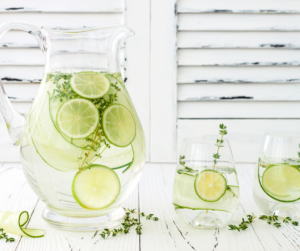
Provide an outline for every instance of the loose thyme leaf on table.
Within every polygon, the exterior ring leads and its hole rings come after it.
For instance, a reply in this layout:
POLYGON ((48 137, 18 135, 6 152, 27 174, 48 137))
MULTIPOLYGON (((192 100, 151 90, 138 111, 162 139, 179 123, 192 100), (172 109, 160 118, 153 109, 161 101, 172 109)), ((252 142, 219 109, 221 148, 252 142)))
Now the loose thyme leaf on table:
POLYGON ((141 216, 146 216, 146 219, 149 220, 157 221, 159 220, 158 217, 153 217, 153 214, 146 215, 145 213, 141 212, 135 211, 135 209, 128 209, 124 208, 125 212, 126 210, 126 215, 124 219, 124 223, 122 223, 122 227, 121 227, 117 229, 110 230, 108 229, 104 229, 104 231, 99 235, 104 239, 110 236, 111 234, 113 237, 115 236, 122 233, 127 234, 129 231, 131 227, 136 226, 136 228, 135 229, 137 234, 140 235, 142 234, 141 229, 142 231, 142 225, 138 219, 130 217, 130 214, 137 214, 141 216))
POLYGON ((240 226, 231 225, 227 225, 231 228, 228 230, 238 230, 238 231, 242 230, 246 230, 248 227, 247 225, 252 223, 252 221, 257 217, 253 215, 253 214, 251 215, 247 215, 248 221, 245 221, 243 217, 242 220, 242 222, 238 225, 240 226))
POLYGON ((13 242, 16 240, 13 238, 8 237, 6 233, 5 233, 3 228, 0 228, 0 239, 5 239, 7 243, 8 242, 13 242))
POLYGON ((291 221, 293 220, 289 217, 284 218, 280 217, 278 217, 275 213, 271 216, 263 215, 259 217, 259 219, 264 220, 266 220, 268 224, 272 224, 272 222, 274 226, 278 228, 281 227, 281 223, 278 222, 280 218, 281 219, 283 220, 283 223, 292 223, 292 225, 297 226, 298 226, 298 222, 296 221, 291 221))
MULTIPOLYGON (((289 217, 284 218, 280 217, 274 214, 270 216, 266 215, 262 215, 258 218, 261 220, 263 220, 267 221, 267 223, 276 227, 277 228, 281 227, 281 223, 277 221, 279 221, 279 219, 283 219, 283 223, 292 223, 292 225, 297 226, 298 226, 298 222, 296 221, 291 221, 293 220, 289 217)), ((248 229, 247 224, 253 223, 251 222, 257 217, 253 214, 251 215, 247 215, 248 219, 248 221, 245 221, 243 217, 242 222, 239 226, 231 225, 227 225, 231 228, 228 230, 238 230, 238 231, 248 229)))

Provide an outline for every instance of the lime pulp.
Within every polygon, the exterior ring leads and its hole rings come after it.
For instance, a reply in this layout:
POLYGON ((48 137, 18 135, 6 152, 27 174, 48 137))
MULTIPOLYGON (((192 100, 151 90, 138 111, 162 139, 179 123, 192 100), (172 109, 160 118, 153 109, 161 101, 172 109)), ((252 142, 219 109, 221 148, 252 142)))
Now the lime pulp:
POLYGON ((217 201, 221 199, 225 193, 227 189, 227 182, 224 176, 220 173, 216 171, 212 170, 205 170, 201 172, 196 176, 196 177, 194 185, 196 194, 203 200, 209 202, 213 202, 217 201))
POLYGON ((87 100, 83 99, 72 99, 62 104, 57 114, 57 124, 61 132, 67 136, 71 138, 78 139, 87 137, 94 132, 99 122, 99 114, 98 110, 95 105, 91 102, 87 100))
POLYGON ((121 105, 111 105, 104 111, 102 119, 102 126, 106 137, 110 143, 116 146, 123 147, 128 146, 134 140, 136 132, 136 127, 135 122, 131 114, 128 109, 121 105))
POLYGON ((80 73, 74 74, 74 75, 71 79, 71 86, 72 90, 82 97, 88 98, 91 99, 99 98, 105 95, 109 91, 110 87, 110 83, 106 76, 102 73, 91 72, 88 72, 84 73, 80 73))
POLYGON ((105 208, 111 205, 117 198, 120 192, 121 186, 119 178, 115 171, 105 166, 97 165, 92 165, 82 170, 79 170, 75 176, 73 180, 72 187, 72 192, 73 196, 79 205, 87 209, 93 210, 97 210, 105 208))

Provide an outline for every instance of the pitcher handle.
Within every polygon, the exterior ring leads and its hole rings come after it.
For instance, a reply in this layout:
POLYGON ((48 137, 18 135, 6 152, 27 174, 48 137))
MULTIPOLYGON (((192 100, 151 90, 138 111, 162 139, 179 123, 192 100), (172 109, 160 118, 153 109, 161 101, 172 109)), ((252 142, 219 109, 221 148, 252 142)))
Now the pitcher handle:
MULTIPOLYGON (((18 145, 19 141, 25 121, 25 116, 16 111, 13 107, 6 94, 0 79, 0 110, 4 118, 10 136, 14 145, 18 145)), ((12 21, 10 22, 6 22, 0 25, 0 39, 8 31, 14 29, 22 30, 30 34, 34 35, 37 40, 42 51, 45 52, 46 50, 46 44, 44 41, 40 27, 25 22, 19 21, 12 21)))

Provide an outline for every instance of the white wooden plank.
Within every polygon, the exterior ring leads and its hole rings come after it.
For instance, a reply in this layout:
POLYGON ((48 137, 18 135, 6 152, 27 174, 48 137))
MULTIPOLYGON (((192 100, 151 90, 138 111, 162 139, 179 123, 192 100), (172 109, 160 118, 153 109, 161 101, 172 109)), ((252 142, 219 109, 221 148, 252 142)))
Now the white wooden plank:
POLYGON ((223 82, 231 83, 253 83, 276 82, 300 82, 300 72, 298 67, 291 66, 289 67, 281 67, 279 66, 274 69, 274 67, 211 67, 184 67, 178 67, 177 83, 225 83, 223 82))
POLYGON ((236 15, 220 14, 209 14, 206 13, 202 14, 182 14, 178 15, 178 30, 183 31, 183 30, 192 31, 192 30, 199 31, 213 30, 228 31, 300 31, 300 15, 296 14, 286 15, 276 14, 272 15, 266 14, 240 14, 236 15))
POLYGON ((281 49, 300 48, 299 33, 297 32, 285 32, 283 36, 283 32, 253 32, 249 31, 245 32, 236 32, 224 31, 220 32, 212 31, 181 31, 178 32, 177 41, 178 48, 264 48, 272 48, 281 49))
POLYGON ((300 101, 300 83, 265 83, 243 84, 212 84, 200 83, 198 84, 188 84, 178 85, 177 90, 178 101, 189 101, 230 100, 239 99, 244 100, 249 99, 257 101, 274 101, 278 100, 285 101, 289 100, 300 101))
MULTIPOLYGON (((266 49, 264 50, 258 49, 195 49, 178 49, 178 65, 183 66, 300 66, 300 50, 272 50, 266 49)), ((300 33, 299 35, 299 41, 300 39, 300 33)))
POLYGON ((40 86, 39 84, 25 83, 19 83, 13 84, 9 83, 5 83, 4 86, 4 88, 8 97, 9 97, 12 102, 17 101, 22 101, 20 100, 27 101, 33 101, 34 97, 35 97, 38 90, 40 86))
POLYGON ((13 30, 8 32, 3 36, 1 37, 0 44, 0 48, 39 48, 38 43, 35 38, 35 37, 23 31, 15 30, 13 30))
POLYGON ((11 1, 5 0, 0 2, 0 12, 5 13, 17 12, 19 13, 26 12, 51 13, 53 12, 58 13, 62 13, 60 12, 66 13, 73 12, 77 13, 88 12, 92 13, 95 12, 97 13, 102 12, 122 12, 124 9, 124 2, 120 0, 112 0, 108 1, 102 0, 98 1, 90 0, 84 2, 77 0, 73 1, 67 0, 61 1, 55 0, 51 1, 51 4, 45 4, 40 2, 36 0, 26 1, 26 2, 19 0, 13 0, 11 1))
POLYGON ((16 20, 22 19, 22 21, 28 22, 34 24, 38 26, 63 27, 70 27, 77 28, 85 26, 88 27, 101 27, 106 25, 110 25, 116 23, 123 24, 123 14, 121 13, 60 13, 43 13, 42 15, 38 13, 1 13, 0 18, 0 23, 16 20))
POLYGON ((39 48, 38 44, 34 36, 30 35, 30 34, 15 30, 16 31, 13 30, 8 32, 1 38, 0 43, 0 48, 39 48), (22 36, 22 41, 19 40, 20 36, 22 36))
POLYGON ((44 67, 42 66, 0 66, 0 76, 4 82, 7 81, 11 81, 30 82, 40 82, 43 76, 44 72, 44 67))
POLYGON ((279 101, 275 102, 253 101, 236 101, 223 101, 213 102, 209 101, 195 102, 178 102, 178 112, 177 117, 180 118, 300 118, 299 114, 296 112, 300 107, 300 102, 283 102, 279 101))
MULTIPOLYGON (((45 57, 41 50, 37 48, 33 48, 19 49, 10 48, 12 49, 1 49, 0 52, 0 66, 3 65, 29 65, 40 66, 45 64, 45 57)), ((23 37, 21 33, 19 39, 23 37)))
POLYGON ((125 77, 127 78, 126 85, 139 117, 145 134, 146 144, 146 160, 150 161, 150 156, 149 152, 150 148, 150 119, 149 115, 150 111, 150 91, 149 93, 150 85, 150 0, 144 1, 126 0, 126 24, 135 32, 135 36, 126 40, 126 64, 125 66, 126 70, 125 77))
POLYGON ((171 0, 163 1, 155 0, 151 2, 151 87, 151 112, 150 116, 151 126, 150 160, 154 162, 164 161, 167 162, 174 158, 173 154, 176 140, 176 90, 174 86, 176 79, 176 17, 174 11, 176 0, 171 0))
MULTIPOLYGON (((152 213, 160 219, 157 222, 147 221, 142 218, 145 229, 141 237, 141 250, 147 251, 154 250, 160 251, 171 250, 220 250, 224 251, 235 250, 263 250, 257 237, 253 229, 249 228, 246 235, 242 235, 237 232, 230 231, 225 227, 219 230, 203 230, 191 228, 181 221, 175 212, 172 202, 172 190, 174 179, 175 169, 175 165, 158 165, 153 164, 146 167, 145 173, 140 183, 140 210, 146 213, 152 213), (153 185, 156 189, 147 189, 153 185)), ((241 217, 245 217, 245 213, 240 209, 236 216, 232 222, 234 224, 239 224, 241 217)))
MULTIPOLYGON (((5 49, 0 50, 0 65, 25 66, 44 66, 45 62, 45 56, 40 49, 36 48, 11 48, 5 49)), ((99 50, 92 48, 93 49, 88 49, 84 51, 80 52, 80 54, 81 60, 86 61, 93 59, 97 61, 97 67, 103 67, 107 68, 107 54, 100 54, 99 50)), ((69 59, 68 55, 70 55, 70 57, 74 57, 74 53, 71 52, 68 54, 64 51, 56 51, 56 54, 52 54, 50 60, 54 61, 55 60, 62 60, 62 55, 64 56, 65 60, 69 59), (58 56, 61 58, 57 59, 57 57, 58 56)), ((120 66, 124 67, 124 48, 122 48, 119 55, 120 59, 120 66)), ((20 39, 22 36, 20 33, 20 39)))
POLYGON ((212 0, 208 1, 190 0, 178 0, 178 7, 177 11, 180 13, 242 13, 300 13, 300 8, 298 0, 288 0, 284 1, 278 0, 258 0, 250 1, 228 0, 212 0))
POLYGON ((210 119, 205 120, 201 119, 193 120, 183 119, 178 119, 178 131, 177 150, 179 153, 183 139, 194 137, 201 137, 205 135, 218 135, 218 128, 219 124, 224 123, 228 128, 228 135, 226 135, 226 139, 228 139, 231 146, 235 162, 256 162, 259 154, 260 145, 263 139, 263 135, 268 132, 279 131, 299 131, 300 125, 300 119, 291 119, 287 120, 281 119, 218 119, 214 120, 210 119))

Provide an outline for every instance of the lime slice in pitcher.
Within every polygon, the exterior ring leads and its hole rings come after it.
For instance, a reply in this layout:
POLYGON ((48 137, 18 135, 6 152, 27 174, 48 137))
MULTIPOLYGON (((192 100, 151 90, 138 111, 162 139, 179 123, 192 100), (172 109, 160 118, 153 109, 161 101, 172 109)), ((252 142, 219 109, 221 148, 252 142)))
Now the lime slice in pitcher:
POLYGON ((83 99, 72 99, 62 104, 57 114, 57 124, 61 132, 67 136, 76 139, 85 138, 92 134, 96 128, 99 122, 99 114, 98 110, 95 105, 91 102, 87 100, 83 99))
POLYGON ((87 73, 78 73, 73 76, 70 81, 72 89, 79 95, 86 98, 92 99, 99 98, 103 96, 108 92, 110 87, 110 83, 108 79, 106 78, 105 74, 101 73, 89 72, 85 72, 87 73))
POLYGON ((107 167, 99 165, 92 165, 80 171, 78 171, 73 180, 72 187, 72 193, 74 198, 81 207, 92 210, 97 210, 105 208, 111 205, 117 198, 120 192, 121 186, 118 176, 115 171, 107 167))
POLYGON ((291 166, 286 164, 280 165, 272 165, 267 168, 264 172, 262 178, 262 187, 267 194, 271 197, 279 201, 285 202, 298 200, 300 196, 300 171, 298 167, 291 166))
POLYGON ((121 105, 111 105, 105 110, 103 114, 102 125, 105 135, 109 142, 116 146, 123 147, 127 146, 134 140, 136 132, 136 127, 135 122, 131 114, 128 109, 121 105))
POLYGON ((227 182, 224 176, 220 173, 216 171, 210 170, 204 170, 196 176, 195 182, 194 185, 195 191, 199 198, 205 201, 209 202, 213 202, 217 201, 221 199, 225 193, 227 189, 227 182))

